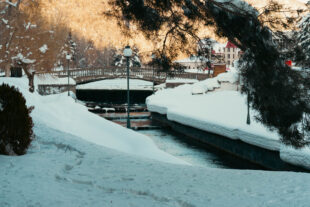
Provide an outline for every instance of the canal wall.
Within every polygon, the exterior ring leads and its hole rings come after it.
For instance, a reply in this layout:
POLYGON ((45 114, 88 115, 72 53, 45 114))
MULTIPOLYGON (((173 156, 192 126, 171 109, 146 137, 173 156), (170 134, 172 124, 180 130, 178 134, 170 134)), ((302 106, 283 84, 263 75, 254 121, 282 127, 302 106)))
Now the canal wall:
POLYGON ((76 85, 69 85, 69 88, 67 84, 63 84, 61 85, 57 84, 43 85, 39 84, 41 85, 38 85, 38 89, 37 89, 39 94, 42 95, 46 95, 57 94, 62 93, 68 91, 68 89, 74 93, 76 93, 76 85))
POLYGON ((209 145, 232 155, 248 161, 261 166, 267 169, 274 170, 291 171, 306 172, 310 172, 310 171, 301 167, 290 164, 283 161, 280 157, 280 152, 277 150, 273 150, 264 148, 247 143, 240 140, 232 139, 227 137, 212 133, 201 130, 193 127, 188 126, 172 121, 168 120, 166 115, 164 115, 157 113, 153 112, 151 113, 152 121, 155 123, 162 126, 171 128, 173 130, 184 135, 189 138, 209 145))
MULTIPOLYGON (((93 102, 111 104, 123 104, 127 103, 127 91, 125 90, 106 90, 102 89, 98 90, 94 89, 76 89, 76 93, 77 99, 86 102, 93 102)), ((153 93, 153 91, 145 90, 130 90, 130 103, 133 104, 145 104, 145 99, 153 93)))

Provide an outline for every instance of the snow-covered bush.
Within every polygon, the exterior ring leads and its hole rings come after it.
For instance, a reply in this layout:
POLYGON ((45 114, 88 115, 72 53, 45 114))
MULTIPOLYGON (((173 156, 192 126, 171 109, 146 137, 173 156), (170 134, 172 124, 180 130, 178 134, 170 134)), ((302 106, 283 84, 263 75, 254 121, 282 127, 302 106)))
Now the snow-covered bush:
POLYGON ((27 149, 31 142, 33 137, 33 133, 32 129, 33 125, 32 119, 30 115, 32 108, 27 108, 25 99, 23 96, 16 88, 4 84, 0 86, 0 101, 1 105, 0 116, 0 154, 11 155, 21 155, 25 154, 27 149))

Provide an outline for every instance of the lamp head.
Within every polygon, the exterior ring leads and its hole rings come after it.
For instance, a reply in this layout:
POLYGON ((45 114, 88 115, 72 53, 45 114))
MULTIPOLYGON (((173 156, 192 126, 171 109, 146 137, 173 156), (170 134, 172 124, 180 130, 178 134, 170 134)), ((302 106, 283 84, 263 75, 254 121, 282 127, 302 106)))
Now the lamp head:
POLYGON ((123 55, 126 57, 131 57, 132 55, 132 51, 130 47, 131 46, 127 46, 124 48, 123 55))
POLYGON ((71 55, 69 54, 67 54, 66 57, 67 60, 71 60, 71 55))

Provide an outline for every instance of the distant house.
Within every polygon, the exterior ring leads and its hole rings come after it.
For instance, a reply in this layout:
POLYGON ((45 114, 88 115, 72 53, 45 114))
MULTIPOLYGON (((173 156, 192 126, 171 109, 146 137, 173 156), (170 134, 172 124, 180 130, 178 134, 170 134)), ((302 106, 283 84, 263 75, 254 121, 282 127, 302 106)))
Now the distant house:
POLYGON ((233 65, 234 61, 239 59, 241 54, 241 50, 236 46, 232 43, 231 42, 227 42, 227 43, 224 49, 224 57, 225 63, 229 66, 235 66, 233 65))
POLYGON ((198 44, 198 48, 203 48, 201 49, 209 48, 211 44, 212 54, 212 63, 216 64, 220 64, 225 63, 229 67, 234 66, 234 61, 239 59, 242 53, 242 52, 237 46, 232 43, 228 41, 226 44, 220 43, 214 40, 201 40, 198 44))
POLYGON ((191 56, 191 57, 175 61, 175 63, 177 63, 183 66, 187 69, 204 69, 206 66, 207 61, 208 63, 208 59, 204 57, 198 56, 191 56))

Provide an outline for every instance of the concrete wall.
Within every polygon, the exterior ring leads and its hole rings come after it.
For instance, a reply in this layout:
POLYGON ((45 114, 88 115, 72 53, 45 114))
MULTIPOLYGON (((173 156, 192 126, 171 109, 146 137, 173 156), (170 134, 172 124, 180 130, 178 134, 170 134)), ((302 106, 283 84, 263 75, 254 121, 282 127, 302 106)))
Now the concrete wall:
MULTIPOLYGON (((46 95, 57 94, 62 93, 68 91, 68 86, 66 85, 38 85, 38 89, 37 89, 39 94, 42 95, 46 95)), ((69 85, 69 90, 73 92, 74 93, 76 93, 76 86, 74 85, 69 85)))
POLYGON ((157 113, 151 113, 152 121, 157 124, 170 127, 173 130, 184 135, 189 138, 209 145, 224 152, 248 161, 263 167, 264 168, 272 170, 294 171, 303 172, 310 172, 310 171, 297 166, 294 166, 281 160, 280 155, 278 151, 273 151, 255 146, 244 142, 239 140, 235 140, 219 135, 200 130, 192 127, 187 126, 171 121, 166 118, 166 115, 162 115, 157 113))

